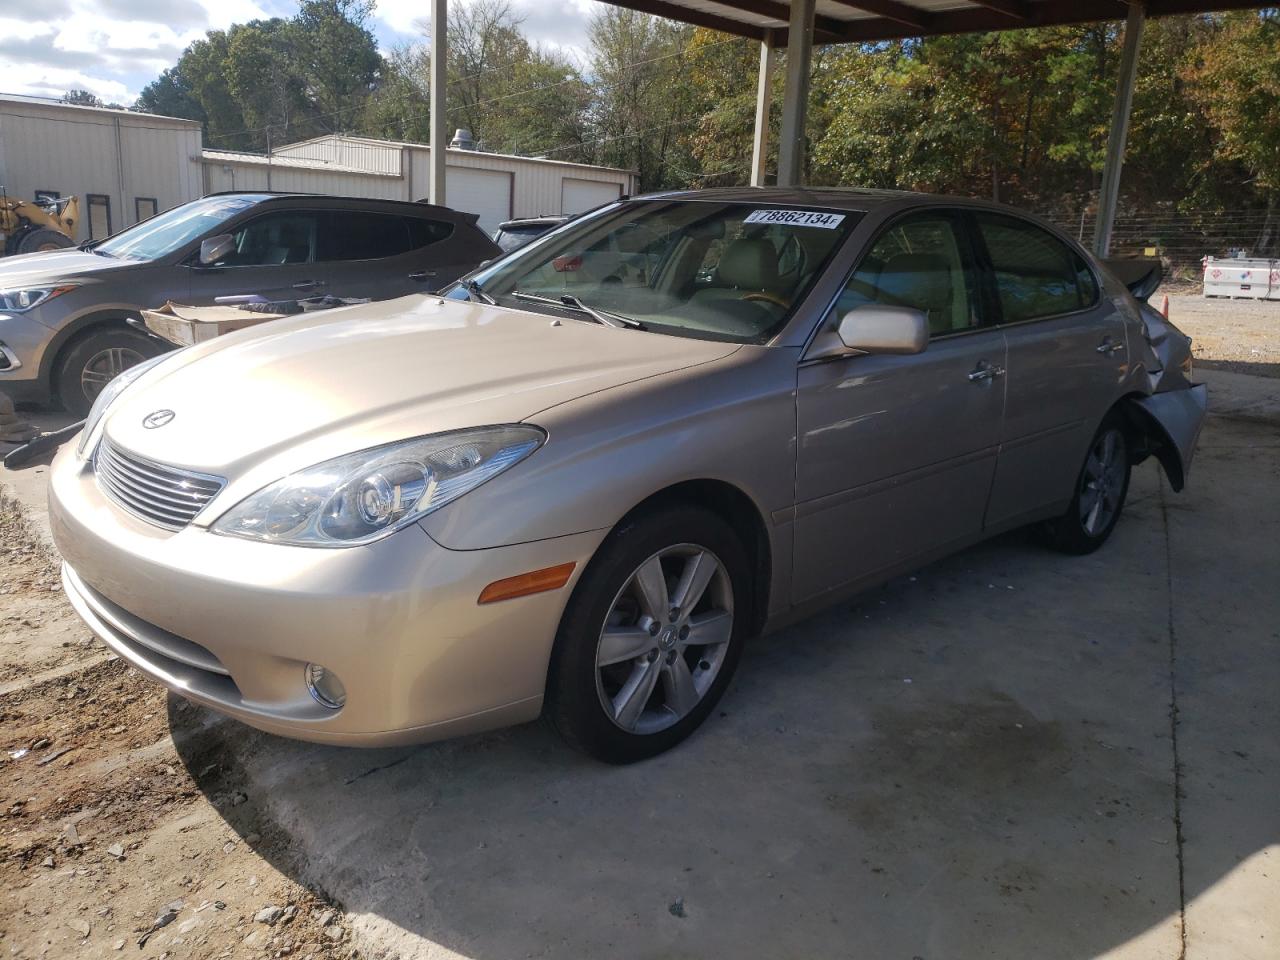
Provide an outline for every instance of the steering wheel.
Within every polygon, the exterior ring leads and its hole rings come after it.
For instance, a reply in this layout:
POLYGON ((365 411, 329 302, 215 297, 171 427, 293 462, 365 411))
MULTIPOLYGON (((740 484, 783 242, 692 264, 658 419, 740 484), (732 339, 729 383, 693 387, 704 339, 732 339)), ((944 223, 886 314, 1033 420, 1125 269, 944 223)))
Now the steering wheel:
POLYGON ((789 309, 791 303, 772 293, 762 292, 751 292, 743 295, 740 299, 746 301, 762 301, 774 304, 784 309, 789 309))

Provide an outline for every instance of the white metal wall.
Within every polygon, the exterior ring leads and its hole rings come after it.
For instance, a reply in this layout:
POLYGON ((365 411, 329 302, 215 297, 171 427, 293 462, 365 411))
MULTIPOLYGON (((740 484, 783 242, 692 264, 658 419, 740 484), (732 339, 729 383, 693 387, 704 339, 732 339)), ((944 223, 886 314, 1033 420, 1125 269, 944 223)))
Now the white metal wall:
POLYGON ((271 163, 268 177, 268 165, 261 159, 228 156, 206 152, 204 166, 204 193, 232 191, 284 191, 388 199, 405 199, 405 188, 400 177, 342 171, 282 162, 271 163))
MULTIPOLYGON (((479 225, 490 233, 504 219, 548 214, 577 213, 632 191, 632 174, 623 170, 480 152, 449 149, 447 154, 446 201, 451 208, 479 215, 479 225)), ((331 136, 277 149, 270 167, 270 189, 409 200, 426 198, 430 151, 427 146, 331 136), (362 167, 354 171, 348 164, 362 167)), ((204 152, 204 191, 268 190, 266 158, 220 151, 204 152)))
POLYGON ((308 159, 385 174, 401 176, 401 147, 394 143, 363 138, 335 136, 331 135, 274 148, 275 155, 302 159, 308 159))
POLYGON ((567 214, 577 214, 618 199, 623 190, 617 183, 586 180, 575 177, 564 177, 562 181, 562 197, 561 212, 567 214))
MULTIPOLYGON (((525 217, 573 212, 563 210, 563 180, 567 177, 582 181, 614 185, 619 193, 632 193, 632 176, 629 172, 607 168, 462 150, 448 150, 448 167, 467 167, 508 172, 512 175, 512 217, 525 217)), ((417 196, 425 196, 430 152, 430 147, 413 145, 408 148, 412 161, 412 183, 423 185, 417 196)), ((448 192, 448 181, 446 181, 446 201, 449 206, 456 206, 448 192)))
POLYGON ((108 196, 113 232, 136 222, 135 201, 137 197, 153 198, 159 211, 202 195, 200 162, 201 148, 200 124, 188 121, 57 104, 42 104, 0 99, 0 182, 10 196, 31 200, 37 190, 55 191, 64 196, 77 195, 81 202, 81 222, 76 240, 88 239, 88 194, 108 196))

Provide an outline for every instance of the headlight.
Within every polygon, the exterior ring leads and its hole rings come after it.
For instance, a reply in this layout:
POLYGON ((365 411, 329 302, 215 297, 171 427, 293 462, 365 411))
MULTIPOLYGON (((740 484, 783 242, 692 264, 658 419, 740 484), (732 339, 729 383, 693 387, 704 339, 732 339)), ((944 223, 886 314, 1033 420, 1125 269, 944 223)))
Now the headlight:
POLYGON ((0 290, 0 310, 12 312, 24 312, 68 291, 75 289, 76 284, 61 284, 52 286, 4 289, 0 290))
POLYGON ((77 449, 77 453, 82 457, 85 453, 88 441, 110 406, 127 387, 152 367, 173 354, 164 354, 126 369, 109 382, 102 390, 94 401, 86 418, 77 449))
POLYGON ((270 542, 304 546, 337 547, 364 544, 388 535, 467 493, 527 457, 545 441, 545 433, 535 426, 509 425, 457 431, 398 442, 333 459, 291 475, 255 493, 231 509, 213 525, 214 532, 270 542))

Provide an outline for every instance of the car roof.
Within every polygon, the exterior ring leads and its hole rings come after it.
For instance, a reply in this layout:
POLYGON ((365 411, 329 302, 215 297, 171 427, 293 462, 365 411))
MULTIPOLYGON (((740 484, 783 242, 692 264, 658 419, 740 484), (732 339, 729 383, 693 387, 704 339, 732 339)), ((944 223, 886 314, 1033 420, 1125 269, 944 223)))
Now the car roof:
POLYGON ((462 222, 474 221, 474 216, 445 206, 433 205, 423 200, 411 201, 341 196, 298 192, 258 191, 252 192, 226 191, 205 196, 231 196, 244 198, 263 205, 282 203, 298 204, 302 206, 342 206, 354 209, 377 209, 421 215, 430 214, 462 222))
POLYGON ((980 206, 993 209, 1010 209, 999 204, 967 198, 909 191, 844 187, 731 187, 651 193, 634 198, 638 200, 670 199, 727 202, 775 203, 793 206, 817 206, 865 213, 889 205, 900 207, 945 204, 980 206))

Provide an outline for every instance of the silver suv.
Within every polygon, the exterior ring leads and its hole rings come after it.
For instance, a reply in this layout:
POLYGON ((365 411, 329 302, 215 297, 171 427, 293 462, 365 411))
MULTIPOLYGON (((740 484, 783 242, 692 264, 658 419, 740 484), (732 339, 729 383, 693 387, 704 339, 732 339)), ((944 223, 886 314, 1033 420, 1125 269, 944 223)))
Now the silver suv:
POLYGON ((256 294, 276 301, 325 294, 383 300, 442 287, 501 251, 476 225, 476 216, 421 203, 289 194, 231 193, 213 195, 178 206, 100 242, 79 248, 18 256, 0 261, 0 390, 15 400, 42 402, 57 398, 70 411, 82 417, 104 385, 121 371, 162 351, 163 344, 127 324, 143 310, 169 301, 206 305, 225 295, 256 294))

